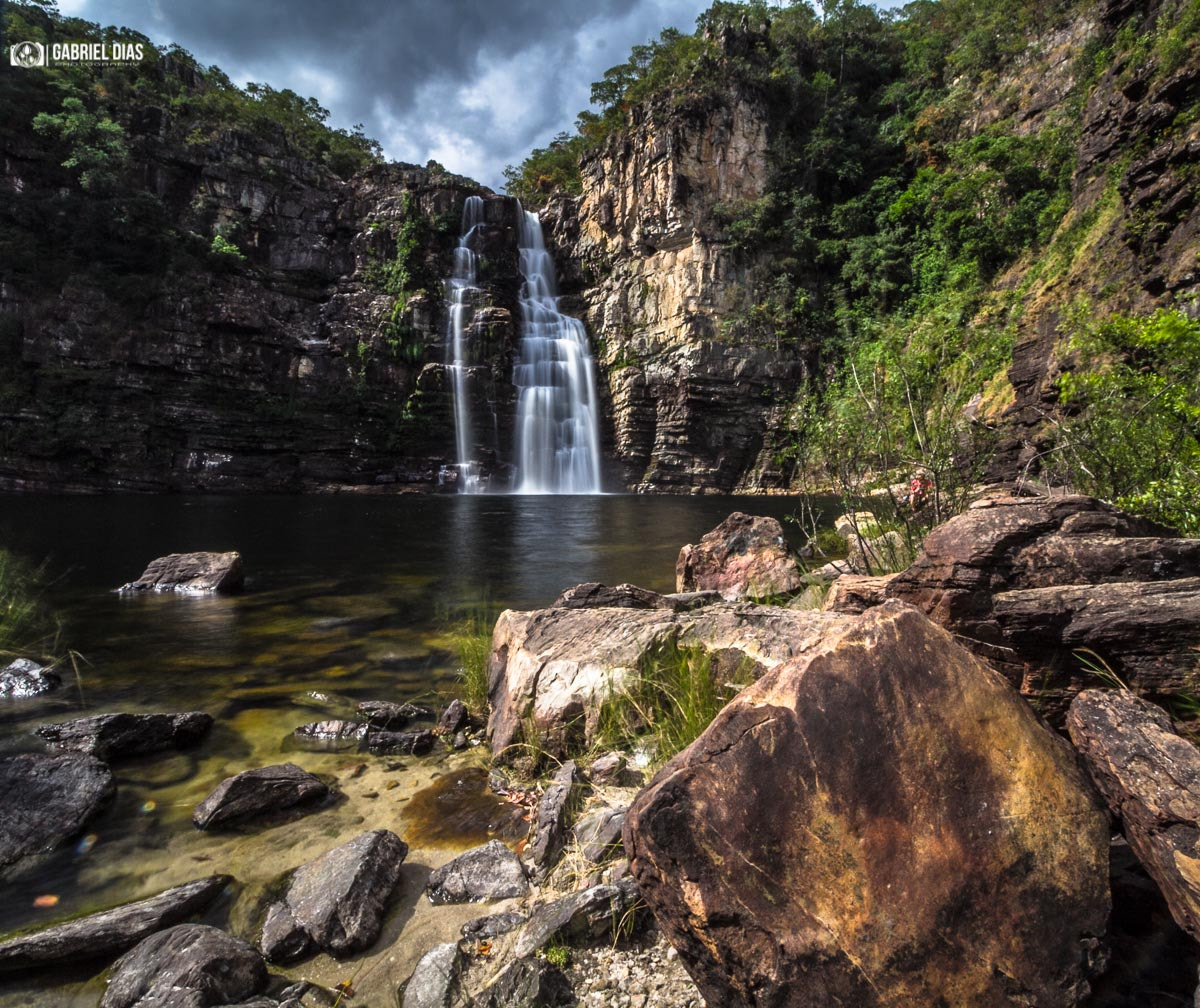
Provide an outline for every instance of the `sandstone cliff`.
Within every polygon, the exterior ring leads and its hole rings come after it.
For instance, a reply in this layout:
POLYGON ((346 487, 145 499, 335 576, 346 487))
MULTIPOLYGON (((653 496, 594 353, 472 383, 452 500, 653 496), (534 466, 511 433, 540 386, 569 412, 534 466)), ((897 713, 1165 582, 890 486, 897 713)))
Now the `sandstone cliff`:
POLYGON ((769 433, 795 392, 804 363, 773 345, 751 345, 734 337, 726 323, 750 299, 749 273, 756 263, 734 257, 713 214, 720 204, 758 198, 766 190, 768 129, 765 116, 750 98, 731 93, 722 101, 679 110, 653 104, 634 110, 629 130, 618 132, 583 161, 583 195, 553 202, 547 216, 564 289, 572 294, 594 340, 615 457, 625 485, 639 491, 724 492, 769 486, 769 433))

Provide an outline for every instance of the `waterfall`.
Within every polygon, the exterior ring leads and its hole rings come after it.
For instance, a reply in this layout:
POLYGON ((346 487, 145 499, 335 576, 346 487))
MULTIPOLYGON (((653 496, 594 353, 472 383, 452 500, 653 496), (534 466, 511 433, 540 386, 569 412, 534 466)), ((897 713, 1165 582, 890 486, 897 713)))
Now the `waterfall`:
POLYGON ((469 196, 464 203, 460 240, 454 251, 453 272, 447 283, 449 306, 446 348, 446 367, 450 376, 455 424, 456 456, 459 492, 476 494, 485 488, 475 457, 476 440, 474 436, 467 385, 469 362, 469 331, 477 299, 477 255, 471 247, 476 229, 483 219, 484 202, 480 196, 469 196))
POLYGON ((555 291, 553 260, 545 248, 541 226, 536 214, 520 210, 519 257, 523 283, 520 296, 521 334, 519 357, 513 372, 518 395, 516 425, 517 492, 526 494, 597 493, 601 491, 597 396, 594 365, 583 323, 560 312, 555 291))

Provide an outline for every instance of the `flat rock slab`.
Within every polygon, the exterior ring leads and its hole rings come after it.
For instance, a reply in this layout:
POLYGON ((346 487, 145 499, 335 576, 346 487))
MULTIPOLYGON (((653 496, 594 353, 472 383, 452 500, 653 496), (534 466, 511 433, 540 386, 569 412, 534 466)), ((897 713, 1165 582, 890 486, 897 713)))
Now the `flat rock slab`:
POLYGON ((267 988, 269 978, 264 960, 257 950, 245 942, 213 927, 197 924, 180 924, 148 937, 114 964, 100 1008, 206 1008, 242 1003, 267 988))
POLYGON ((192 821, 200 829, 236 826, 303 806, 312 807, 329 796, 329 787, 318 778, 293 764, 288 763, 249 770, 226 779, 195 808, 192 821))
POLYGON ((639 899, 638 890, 632 879, 624 879, 615 884, 598 885, 535 907, 514 942, 512 953, 517 959, 530 955, 557 939, 573 942, 587 942, 605 938, 614 939, 626 914, 632 910, 639 899))
POLYGON ((151 560, 138 580, 124 584, 118 591, 122 592, 151 591, 211 592, 235 592, 243 586, 244 578, 240 554, 236 552, 195 552, 168 555, 151 560))
POLYGON ((132 947, 145 938, 204 910, 233 880, 229 875, 215 875, 171 888, 152 897, 117 907, 0 943, 0 972, 43 967, 89 959, 110 958, 132 947))
POLYGON ((368 751, 377 755, 426 755, 432 750, 435 742, 435 734, 430 730, 402 731, 381 731, 371 731, 367 738, 368 751))
POLYGON ((365 721, 374 729, 396 730, 407 726, 411 721, 432 717, 432 713, 429 709, 410 703, 401 703, 377 700, 370 700, 357 703, 356 716, 365 721))
POLYGON ((574 586, 561 593, 551 605, 555 608, 614 608, 679 610, 689 607, 683 602, 625 582, 615 586, 607 586, 597 582, 590 582, 574 586))
POLYGON ((13 699, 24 699, 39 696, 53 691, 61 687, 61 677, 50 669, 26 658, 16 658, 0 671, 0 698, 13 699))
POLYGON ((467 1008, 472 1003, 462 990, 463 956, 456 941, 433 946, 419 961, 405 987, 401 1004, 403 1008, 467 1008))
POLYGON ((838 1004, 862 1006, 972 1005, 976 1008, 1075 1005, 1089 992, 1083 952, 1105 931, 1108 909, 1108 816, 1065 741, 1048 732, 1010 684, 914 609, 891 601, 832 629, 821 646, 763 676, 731 702, 697 741, 668 764, 633 802, 624 824, 624 842, 638 887, 709 1004, 817 1008, 838 1004))
POLYGON ((1167 712, 1126 690, 1086 690, 1073 699, 1067 718, 1067 729, 1090 774, 1114 814, 1121 820, 1127 841, 1150 876, 1156 881, 1176 922, 1194 938, 1200 939, 1200 749, 1176 733, 1167 712))
POLYGON ((321 950, 341 957, 369 947, 379 935, 388 903, 400 878, 400 868, 409 850, 406 843, 389 830, 375 830, 358 836, 295 870, 282 900, 269 907, 264 926, 261 945, 264 955, 273 962, 293 962, 321 950))
POLYGON ((0 832, 0 877, 27 858, 52 849, 79 831, 91 816, 100 810, 116 791, 113 775, 104 763, 90 755, 70 753, 61 755, 23 754, 0 759, 0 814, 4 825, 0 832))
POLYGON ((788 550, 781 525, 776 519, 734 512, 696 544, 685 545, 681 550, 676 565, 676 589, 679 593, 713 590, 730 600, 785 594, 803 589, 805 580, 797 562, 788 550))
POLYGON ((488 901, 525 896, 530 888, 519 858, 500 841, 493 840, 482 846, 468 851, 431 873, 428 888, 430 902, 436 905, 488 901))
POLYGON ((693 611, 615 608, 577 609, 553 608, 526 612, 504 611, 496 621, 488 667, 492 713, 487 727, 494 756, 523 739, 526 719, 532 716, 539 733, 539 744, 554 756, 564 756, 576 740, 567 737, 572 731, 583 735, 584 743, 594 738, 603 701, 623 687, 659 650, 668 645, 700 649, 713 657, 713 666, 732 679, 736 675, 747 681, 804 651, 821 640, 828 623, 844 616, 746 603, 718 602, 693 611))
POLYGON ((56 749, 88 753, 105 760, 174 748, 179 749, 196 745, 211 728, 214 719, 206 713, 195 711, 177 714, 160 713, 150 714, 113 713, 97 715, 39 726, 36 733, 56 749))

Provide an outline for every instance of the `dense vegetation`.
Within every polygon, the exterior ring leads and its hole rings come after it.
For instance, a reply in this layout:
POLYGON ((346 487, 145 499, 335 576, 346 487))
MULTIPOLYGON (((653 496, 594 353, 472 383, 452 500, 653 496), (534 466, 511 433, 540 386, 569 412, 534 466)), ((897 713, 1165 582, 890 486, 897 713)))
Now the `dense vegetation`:
MULTIPOLYGON (((760 0, 718 1, 698 19, 695 36, 669 31, 608 72, 592 89, 593 110, 580 115, 576 129, 507 171, 510 191, 538 203, 554 188, 578 192, 578 158, 601 148, 639 103, 659 103, 680 111, 741 94, 763 109, 770 132, 770 183, 761 199, 718 207, 715 228, 753 270, 743 310, 725 322, 725 337, 788 349, 808 361, 812 381, 797 394, 786 464, 802 479, 859 494, 924 465, 949 492, 981 476, 992 438, 987 428, 968 419, 963 408, 997 395, 1029 290, 1067 270, 1104 208, 1081 220, 1068 216, 1084 98, 1099 75, 1110 66, 1154 64, 1163 75, 1179 65, 1200 34, 1200 4, 1193 0, 1164 3, 1155 31, 1144 33, 1136 16, 1112 38, 1090 42, 1070 69, 1072 91, 1030 123, 1017 120, 1023 67, 1036 62, 1049 31, 1086 6, 1081 0, 916 0, 898 12, 883 13, 855 0, 773 7, 760 0), (995 280, 1019 263, 1021 282, 999 285, 995 280), (988 95, 991 114, 981 114, 979 95, 988 95)), ((1071 451, 1062 446, 1057 472, 1126 504, 1187 524, 1178 504, 1158 506, 1138 494, 1193 484, 1136 469, 1103 481, 1087 478, 1079 422, 1106 399, 1085 374, 1064 389, 1078 415, 1071 451)), ((1129 384, 1129 374, 1110 368, 1095 381, 1129 384)), ((1125 333, 1132 320, 1097 330, 1125 333)), ((1089 428, 1091 440, 1101 436, 1099 420, 1089 428)), ((1131 348, 1105 345, 1117 358, 1131 348)), ((1114 461, 1129 454, 1104 448, 1114 461)))
POLYGON ((179 46, 159 48, 131 29, 106 29, 81 19, 62 16, 45 3, 12 1, 3 6, 2 38, 40 42, 95 41, 141 45, 144 56, 133 72, 123 63, 53 63, 33 73, 0 73, 0 144, 21 158, 40 162, 46 185, 27 185, 0 206, 0 258, 13 278, 32 288, 57 288, 65 277, 81 272, 96 276, 117 294, 144 291, 143 277, 170 268, 228 268, 242 260, 236 234, 220 233, 216 223, 193 213, 192 227, 180 228, 162 189, 146 174, 157 153, 186 151, 197 165, 220 158, 217 151, 270 143, 282 153, 343 177, 380 158, 380 147, 361 133, 328 127, 328 112, 313 99, 258 83, 239 89, 217 67, 204 67, 179 46), (28 143, 31 128, 39 143, 28 143))

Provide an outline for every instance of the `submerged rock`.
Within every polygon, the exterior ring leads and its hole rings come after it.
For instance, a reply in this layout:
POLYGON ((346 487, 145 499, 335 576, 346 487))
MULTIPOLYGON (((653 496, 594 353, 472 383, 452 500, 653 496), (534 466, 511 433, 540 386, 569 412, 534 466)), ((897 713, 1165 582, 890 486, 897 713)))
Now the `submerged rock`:
POLYGON ((1194 938, 1200 939, 1200 749, 1176 733, 1167 712, 1125 690, 1088 690, 1079 694, 1071 704, 1066 722, 1070 736, 1113 814, 1121 821, 1127 841, 1161 891, 1176 922, 1194 938))
POLYGON ((225 779, 194 811, 193 822, 200 829, 240 825, 259 818, 302 806, 312 806, 329 796, 329 787, 318 778, 293 764, 288 763, 249 770, 225 779))
POLYGON ((181 924, 148 937, 114 964, 100 1008, 206 1008, 238 1004, 263 991, 268 983, 268 973, 262 956, 249 944, 218 929, 201 924, 181 924))
POLYGON ((365 721, 374 729, 395 730, 406 727, 411 721, 432 717, 432 710, 410 703, 399 703, 377 700, 362 701, 357 705, 356 712, 357 716, 365 721))
POLYGON ((501 842, 494 840, 468 851, 431 873, 428 884, 429 900, 435 905, 497 900, 525 896, 529 890, 529 885, 519 858, 501 842))
POLYGON ((160 591, 205 592, 232 592, 241 589, 244 579, 240 554, 236 552, 215 553, 211 552, 173 554, 152 560, 138 579, 122 586, 118 591, 125 592, 151 590, 160 591))
POLYGON ((694 744, 666 765, 629 808, 623 838, 641 892, 709 1004, 815 1008, 831 1005, 1077 1005, 1089 992, 1085 954, 1105 931, 1108 907, 1108 817, 1065 743, 1048 731, 1010 685, 917 611, 891 601, 847 622, 831 624, 822 646, 768 673, 731 702, 694 744))
POLYGON ((171 748, 184 748, 195 745, 210 730, 213 720, 207 713, 195 711, 177 714, 160 713, 152 714, 109 713, 39 726, 36 733, 57 749, 84 752, 106 759, 136 755, 171 748))
POLYGON ((400 877, 400 868, 408 852, 408 845, 395 834, 381 829, 362 834, 295 870, 282 900, 269 907, 263 930, 261 948, 268 960, 284 963, 293 962, 321 950, 340 957, 369 947, 379 935, 387 907, 400 877))
POLYGON ((61 687, 61 677, 50 669, 26 658, 16 658, 0 671, 0 698, 21 699, 36 697, 53 691, 61 687))
POLYGON ((368 751, 378 755, 424 755, 432 750, 435 740, 432 730, 421 730, 408 732, 374 731, 369 734, 367 741, 368 751))
POLYGON ((368 723, 339 720, 329 720, 320 722, 305 724, 295 729, 291 737, 292 744, 297 748, 306 751, 327 752, 355 751, 365 748, 369 730, 368 723))
POLYGON ((805 587, 804 577, 795 559, 788 550, 781 525, 776 519, 734 512, 696 544, 685 545, 681 550, 676 564, 676 591, 681 592, 715 590, 728 600, 786 594, 805 587))
POLYGON ((148 936, 204 910, 233 880, 230 876, 217 875, 180 885, 145 899, 123 905, 0 943, 0 971, 27 969, 112 956, 132 947, 148 936))
POLYGON ((114 777, 108 767, 94 756, 71 753, 62 755, 22 754, 0 759, 0 816, 4 824, 0 832, 0 877, 27 858, 52 849, 79 831, 91 816, 100 810, 115 793, 114 777))

